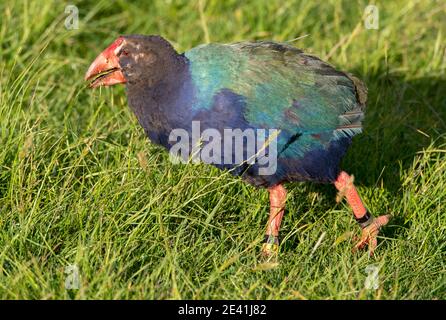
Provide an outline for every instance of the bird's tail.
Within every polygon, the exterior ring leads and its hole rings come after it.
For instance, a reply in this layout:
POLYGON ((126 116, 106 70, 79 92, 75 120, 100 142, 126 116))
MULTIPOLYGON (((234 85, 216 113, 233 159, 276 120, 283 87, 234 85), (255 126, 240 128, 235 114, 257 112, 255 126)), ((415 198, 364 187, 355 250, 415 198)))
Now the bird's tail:
POLYGON ((350 74, 345 74, 353 83, 355 89, 357 101, 356 105, 353 109, 349 110, 342 114, 339 118, 340 123, 335 132, 336 135, 342 136, 346 136, 351 137, 362 132, 362 122, 364 118, 364 114, 366 106, 367 98, 367 87, 361 80, 354 76, 350 74))

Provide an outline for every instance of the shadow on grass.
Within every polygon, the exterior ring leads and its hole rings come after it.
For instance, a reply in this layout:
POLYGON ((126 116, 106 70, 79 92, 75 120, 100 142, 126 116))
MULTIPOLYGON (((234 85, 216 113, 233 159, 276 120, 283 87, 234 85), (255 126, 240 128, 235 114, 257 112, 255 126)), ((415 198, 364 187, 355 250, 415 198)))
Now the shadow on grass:
POLYGON ((446 87, 446 79, 432 77, 407 80, 400 74, 389 75, 384 72, 379 72, 373 75, 357 75, 364 79, 368 86, 369 92, 364 129, 364 133, 354 138, 352 146, 345 157, 342 166, 345 170, 355 174, 355 180, 358 185, 374 186, 382 179, 387 190, 394 194, 400 190, 400 172, 410 168, 417 153, 436 141, 440 135, 446 132, 446 96, 443 92, 446 87))
POLYGON ((391 221, 388 225, 383 228, 382 232, 380 232, 380 236, 390 238, 399 238, 403 237, 407 230, 411 228, 412 222, 408 220, 404 219, 404 217, 399 215, 395 215, 397 216, 393 216, 391 221))
MULTIPOLYGON (((362 75, 358 72, 352 72, 367 83, 369 91, 363 134, 359 135, 353 139, 353 143, 343 160, 341 168, 355 176, 355 185, 380 188, 382 180, 383 186, 395 199, 401 198, 401 172, 410 169, 418 152, 426 148, 446 132, 446 96, 443 92, 446 87, 446 79, 433 77, 406 80, 402 74, 389 75, 384 72, 378 72, 372 75, 362 75)), ((323 217, 326 211, 332 210, 335 205, 336 190, 331 184, 307 184, 307 192, 316 192, 333 201, 324 201, 321 210, 317 210, 309 218, 313 221, 323 217)), ((392 238, 402 237, 406 230, 410 228, 411 223, 407 221, 398 213, 393 212, 393 217, 390 224, 384 228, 381 236, 392 238)), ((298 237, 293 237, 284 249, 289 250, 298 244, 298 237)), ((287 187, 289 191, 302 188, 301 184, 289 183, 287 187)), ((380 212, 375 214, 384 214, 380 212)))
MULTIPOLYGON (((446 86, 446 78, 423 78, 407 80, 401 74, 388 75, 383 72, 368 76, 353 72, 357 76, 365 80, 369 90, 368 99, 363 133, 355 137, 352 144, 344 158, 340 168, 355 175, 356 185, 377 186, 382 180, 386 189, 393 194, 399 193, 401 187, 400 172, 410 168, 417 153, 421 151, 437 140, 442 134, 446 133, 446 95, 443 91, 446 86)), ((330 186, 314 184, 313 190, 334 195, 336 191, 330 186)))

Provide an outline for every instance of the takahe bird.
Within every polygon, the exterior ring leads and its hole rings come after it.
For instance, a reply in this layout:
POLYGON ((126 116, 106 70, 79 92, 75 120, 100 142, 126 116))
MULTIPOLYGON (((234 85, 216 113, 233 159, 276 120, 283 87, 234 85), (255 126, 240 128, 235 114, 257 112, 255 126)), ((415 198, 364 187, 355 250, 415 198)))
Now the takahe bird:
POLYGON ((276 255, 279 243, 279 229, 284 212, 287 192, 283 185, 285 182, 308 181, 333 184, 351 206, 356 220, 362 228, 362 236, 354 248, 361 248, 368 245, 370 254, 376 248, 379 229, 389 221, 390 215, 373 217, 363 204, 353 183, 353 177, 339 169, 339 164, 351 142, 353 136, 361 132, 367 94, 366 86, 354 76, 337 70, 329 64, 290 45, 266 41, 228 44, 209 44, 201 45, 183 53, 177 53, 171 44, 160 36, 126 35, 118 38, 96 58, 86 73, 85 80, 91 80, 91 87, 108 86, 122 83, 126 85, 129 105, 151 141, 170 150, 178 141, 170 136, 176 130, 189 135, 186 141, 187 156, 192 156, 193 151, 205 150, 204 142, 212 140, 203 136, 206 129, 212 129, 223 136, 228 128, 242 133, 251 129, 259 139, 259 132, 272 129, 263 141, 262 156, 255 152, 254 159, 247 159, 248 147, 244 144, 214 149, 204 161, 222 169, 226 169, 255 186, 268 188, 270 197, 270 211, 262 254, 269 257, 276 255), (197 145, 189 138, 195 124, 199 123, 201 135, 197 145), (261 172, 261 162, 268 157, 274 162, 273 170, 261 172), (242 161, 235 161, 234 152, 243 154, 242 161))

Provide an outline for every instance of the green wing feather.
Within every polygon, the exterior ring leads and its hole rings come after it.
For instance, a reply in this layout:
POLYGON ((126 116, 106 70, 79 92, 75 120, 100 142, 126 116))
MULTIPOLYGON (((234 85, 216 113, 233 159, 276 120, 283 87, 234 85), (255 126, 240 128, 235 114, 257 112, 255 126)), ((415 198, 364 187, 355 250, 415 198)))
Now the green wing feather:
POLYGON ((353 76, 336 70, 332 66, 316 57, 304 53, 300 50, 289 45, 270 42, 243 42, 228 45, 222 44, 210 44, 197 47, 185 53, 191 62, 192 79, 197 89, 194 109, 207 109, 211 107, 212 101, 211 97, 225 87, 244 97, 246 104, 243 116, 252 127, 280 129, 283 133, 279 139, 279 145, 286 146, 283 156, 293 156, 302 155, 313 148, 327 147, 332 140, 352 136, 361 132, 362 128, 361 122, 363 118, 367 94, 367 89, 361 81, 353 76), (288 143, 290 138, 299 134, 298 143, 288 143))

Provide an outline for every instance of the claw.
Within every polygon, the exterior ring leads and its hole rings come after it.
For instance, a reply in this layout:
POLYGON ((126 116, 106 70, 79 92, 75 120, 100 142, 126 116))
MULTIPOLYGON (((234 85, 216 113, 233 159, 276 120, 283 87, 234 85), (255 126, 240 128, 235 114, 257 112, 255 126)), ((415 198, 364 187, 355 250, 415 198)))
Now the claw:
POLYGON ((367 244, 369 248, 369 253, 372 257, 377 246, 377 237, 380 229, 390 221, 391 215, 378 216, 380 217, 373 218, 373 222, 362 230, 361 238, 358 243, 354 246, 353 251, 355 251, 359 249, 363 249, 367 244))

